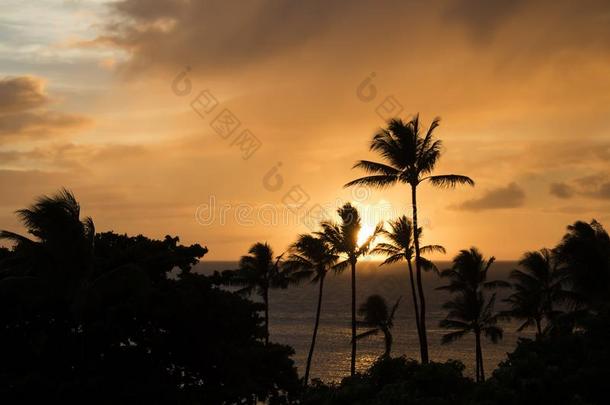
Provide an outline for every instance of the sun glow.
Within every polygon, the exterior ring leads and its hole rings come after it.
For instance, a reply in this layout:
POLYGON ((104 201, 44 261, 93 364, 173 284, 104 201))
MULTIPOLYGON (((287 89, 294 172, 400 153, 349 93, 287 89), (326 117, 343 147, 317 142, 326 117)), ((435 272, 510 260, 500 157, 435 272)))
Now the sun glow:
POLYGON ((375 226, 367 224, 362 224, 360 231, 359 230, 357 241, 358 245, 362 245, 374 232, 375 228, 375 226))

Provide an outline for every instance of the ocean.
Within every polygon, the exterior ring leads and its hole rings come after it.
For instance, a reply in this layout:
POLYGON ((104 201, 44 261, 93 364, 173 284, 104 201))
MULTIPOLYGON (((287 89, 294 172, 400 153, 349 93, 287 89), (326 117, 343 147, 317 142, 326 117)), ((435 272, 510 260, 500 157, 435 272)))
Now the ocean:
MULTIPOLYGON (((349 271, 339 274, 328 274, 325 283, 320 324, 310 376, 326 382, 338 382, 349 374, 350 356, 351 320, 350 299, 351 290, 349 271)), ((401 297, 392 332, 394 339, 392 356, 404 355, 419 360, 419 350, 406 263, 381 266, 377 261, 362 261, 357 264, 357 307, 371 294, 378 294, 384 297, 390 307, 401 297)), ((271 290, 270 295, 270 341, 292 346, 295 351, 294 359, 300 375, 303 375, 314 323, 318 289, 317 285, 305 282, 284 290, 271 290)), ((461 360, 466 366, 465 375, 474 376, 474 336, 469 335, 456 342, 442 345, 441 338, 447 331, 439 327, 439 321, 446 317, 442 305, 449 297, 449 293, 435 289, 446 282, 433 273, 425 273, 423 278, 427 302, 427 320, 430 360, 442 362, 450 359, 461 360)), ((506 358, 506 353, 512 351, 519 337, 535 337, 532 329, 517 334, 518 321, 500 323, 504 330, 503 340, 496 344, 484 339, 483 348, 485 372, 488 377, 495 367, 506 358)), ((364 371, 383 353, 384 347, 382 334, 358 342, 357 370, 364 371)), ((515 262, 498 261, 492 265, 488 276, 489 280, 506 280, 510 271, 517 266, 515 262)), ((215 270, 234 269, 237 262, 212 262, 201 261, 194 270, 208 275, 215 270)), ((505 309, 502 300, 509 291, 498 291, 496 309, 505 309)), ((440 270, 450 267, 450 262, 436 262, 440 270)))

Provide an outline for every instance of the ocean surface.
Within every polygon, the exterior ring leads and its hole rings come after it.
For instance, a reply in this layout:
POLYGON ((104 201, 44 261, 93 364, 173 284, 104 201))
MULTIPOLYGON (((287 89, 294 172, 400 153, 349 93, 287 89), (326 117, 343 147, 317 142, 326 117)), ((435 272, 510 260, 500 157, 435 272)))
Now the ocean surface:
MULTIPOLYGON (((347 271, 339 275, 329 274, 325 282, 320 325, 310 376, 327 382, 337 382, 349 374, 351 329, 350 324, 350 273, 347 271)), ((390 308, 400 296, 401 302, 396 314, 393 332, 394 342, 392 350, 392 356, 404 355, 419 360, 418 342, 406 263, 381 266, 379 262, 363 261, 357 267, 357 306, 372 294, 379 294, 385 298, 390 308)), ((270 339, 275 342, 292 346, 295 351, 294 359, 300 375, 303 374, 312 334, 318 290, 317 285, 304 282, 297 286, 292 286, 285 290, 271 290, 270 295, 270 339)), ((440 320, 444 319, 445 313, 441 306, 449 297, 449 293, 435 289, 446 282, 433 273, 424 273, 424 280, 428 310, 427 319, 430 359, 436 361, 451 359, 461 360, 466 366, 465 374, 474 375, 474 336, 469 335, 454 343, 441 345, 441 336, 448 331, 438 327, 440 320)), ((514 349, 518 337, 534 337, 533 329, 517 334, 518 321, 500 323, 504 330, 504 338, 496 345, 484 339, 483 349, 486 376, 514 349)), ((379 335, 358 342, 357 370, 366 370, 384 351, 383 337, 379 335)), ((489 280, 506 280, 511 269, 516 268, 516 263, 498 261, 492 265, 488 276, 489 280)), ((202 261, 193 270, 207 275, 215 270, 234 269, 237 262, 211 262, 202 261)), ((508 291, 498 291, 496 309, 504 309, 502 298, 506 297, 508 291)), ((438 269, 449 268, 450 262, 437 262, 438 269)))

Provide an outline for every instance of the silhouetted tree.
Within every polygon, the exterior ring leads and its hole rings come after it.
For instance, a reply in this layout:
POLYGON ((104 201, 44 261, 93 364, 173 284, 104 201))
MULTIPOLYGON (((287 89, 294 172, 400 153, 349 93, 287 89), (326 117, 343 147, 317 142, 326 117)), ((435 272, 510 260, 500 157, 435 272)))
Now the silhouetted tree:
POLYGON ((359 404, 382 405, 414 404, 421 405, 475 405, 469 398, 474 386, 473 381, 463 375, 464 366, 460 361, 450 360, 444 363, 431 362, 425 365, 413 360, 402 357, 391 358, 382 356, 376 360, 369 369, 353 378, 344 378, 340 384, 325 385, 319 382, 311 387, 302 398, 301 405, 336 405, 359 404))
POLYGON ((44 278, 47 282, 55 284, 57 294, 70 298, 81 284, 93 273, 93 252, 95 229, 93 220, 88 217, 81 221, 80 216, 80 207, 73 194, 69 190, 63 189, 55 195, 40 197, 31 207, 17 211, 17 215, 33 239, 6 230, 0 231, 0 239, 8 240, 15 244, 14 253, 10 261, 4 264, 7 272, 18 275, 44 278))
POLYGON ((400 297, 390 311, 384 298, 379 295, 370 295, 367 299, 360 307, 358 313, 365 318, 357 323, 361 325, 372 329, 357 335, 356 339, 362 339, 382 332, 384 336, 385 349, 383 357, 390 357, 393 340, 391 330, 394 324, 394 316, 400 302, 400 297))
MULTIPOLYGON (((388 122, 387 128, 382 129, 374 135, 370 145, 370 150, 379 153, 386 163, 382 163, 365 160, 358 161, 353 167, 363 169, 371 175, 349 182, 344 186, 363 185, 384 188, 399 183, 408 184, 411 189, 413 228, 419 230, 417 211, 417 186, 424 182, 428 182, 436 187, 451 188, 459 184, 465 184, 474 185, 474 181, 468 177, 454 174, 444 175, 431 175, 441 155, 441 141, 433 139, 433 131, 439 126, 439 119, 434 120, 424 135, 422 135, 418 115, 406 123, 399 119, 393 119, 388 122)), ((421 275, 421 270, 419 238, 414 238, 416 275, 418 290, 419 307, 420 343, 421 359, 424 364, 429 361, 426 323, 426 303, 421 275)))
POLYGON ((13 252, 9 249, 5 247, 0 247, 0 262, 1 262, 11 257, 12 253, 13 252))
POLYGON ((179 238, 166 235, 163 240, 150 239, 142 235, 132 236, 117 234, 113 232, 96 233, 95 239, 96 275, 105 273, 125 264, 134 264, 144 269, 149 277, 155 282, 166 279, 169 274, 176 268, 180 269, 180 275, 188 273, 193 265, 208 252, 207 248, 196 244, 185 246, 179 244, 179 238))
POLYGON ((275 257, 272 248, 266 243, 255 243, 248 251, 249 254, 241 257, 239 264, 239 269, 230 273, 230 283, 234 285, 244 287, 236 293, 249 295, 254 291, 262 298, 264 309, 265 337, 265 343, 268 344, 269 340, 269 290, 276 288, 287 288, 292 281, 288 272, 283 270, 280 262, 283 254, 275 257))
MULTIPOLYGON (((402 261, 406 261, 408 265, 409 277, 415 315, 415 319, 418 336, 421 336, 419 321, 419 307, 413 272, 413 266, 412 264, 414 257, 413 229, 412 222, 404 215, 394 220, 389 222, 391 230, 382 230, 380 234, 386 237, 387 242, 383 242, 377 243, 371 254, 377 254, 387 256, 381 265, 385 265, 402 261)), ((420 248, 421 253, 436 252, 445 253, 444 247, 437 245, 428 245, 420 248)), ((436 269, 435 264, 420 255, 420 261, 424 269, 436 269)), ((417 233, 421 238, 422 229, 417 233)))
POLYGON ((214 287, 206 276, 190 273, 190 267, 208 250, 198 245, 184 246, 178 244, 178 238, 167 237, 161 241, 108 233, 93 235, 93 221, 80 221, 78 204, 71 192, 64 190, 58 195, 39 199, 35 205, 18 213, 34 238, 30 239, 7 231, 1 234, 16 244, 0 264, 0 395, 5 403, 111 403, 241 403, 268 400, 272 403, 284 403, 299 385, 289 347, 263 344, 264 329, 258 311, 261 307, 232 293, 214 287), (176 266, 182 270, 178 277, 167 277, 176 266))
POLYGON ((307 385, 308 383, 312 360, 315 347, 321 312, 324 283, 327 273, 331 270, 338 260, 338 256, 327 242, 318 236, 304 234, 299 236, 296 242, 291 246, 290 255, 285 264, 289 268, 299 269, 292 276, 298 278, 309 277, 312 283, 318 283, 318 296, 313 333, 310 347, 307 359, 304 378, 304 384, 307 385))
POLYGON ((507 315, 524 321, 517 330, 521 331, 530 326, 535 326, 538 338, 543 334, 543 320, 549 322, 557 315, 558 310, 554 309, 553 304, 564 301, 564 292, 562 288, 563 278, 551 251, 547 249, 542 249, 538 251, 526 252, 518 263, 524 270, 514 269, 510 275, 514 291, 505 301, 511 305, 510 311, 505 311, 507 315))
POLYGON ((608 345, 610 338, 610 312, 604 311, 591 318, 586 328, 580 328, 572 333, 562 334, 549 334, 543 339, 519 339, 515 348, 497 368, 486 385, 487 397, 475 403, 486 404, 556 404, 561 405, 584 404, 604 405, 608 403, 608 377, 610 373, 610 349, 608 345))
POLYGON ((373 233, 362 245, 358 245, 358 235, 361 228, 361 221, 360 216, 356 208, 348 202, 341 207, 337 211, 341 219, 339 224, 328 221, 321 223, 322 231, 316 233, 332 247, 333 251, 343 256, 343 260, 341 260, 333 267, 338 271, 343 271, 348 265, 351 269, 351 308, 352 314, 351 353, 350 374, 352 377, 355 373, 356 347, 356 267, 358 259, 362 256, 368 254, 370 245, 382 228, 381 225, 377 225, 373 233))
POLYGON ((589 223, 578 221, 567 227, 568 231, 554 250, 557 259, 561 268, 566 274, 566 279, 571 290, 574 294, 574 300, 577 307, 586 309, 595 313, 607 307, 609 303, 610 291, 610 237, 601 224, 594 219, 589 223))
POLYGON ((488 272, 495 259, 492 257, 487 261, 478 250, 474 247, 469 250, 462 250, 453 260, 453 267, 443 271, 440 276, 449 280, 449 284, 438 288, 440 290, 447 290, 453 294, 453 298, 444 304, 443 308, 449 311, 446 318, 439 323, 441 327, 456 330, 444 335, 442 339, 443 345, 461 338, 468 333, 475 333, 476 381, 484 381, 485 377, 484 371, 481 338, 482 334, 489 338, 495 344, 502 338, 503 332, 501 328, 497 326, 499 316, 494 310, 495 292, 488 300, 483 293, 483 289, 491 289, 499 287, 508 287, 508 283, 501 281, 487 281, 488 272))

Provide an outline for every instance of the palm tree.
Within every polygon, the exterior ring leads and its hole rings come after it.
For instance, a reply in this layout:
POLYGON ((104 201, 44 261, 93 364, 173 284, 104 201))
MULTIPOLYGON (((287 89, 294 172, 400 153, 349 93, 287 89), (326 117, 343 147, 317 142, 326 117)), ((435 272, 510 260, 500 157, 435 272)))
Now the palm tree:
MULTIPOLYGON (((381 235, 385 236, 387 242, 381 242, 376 245, 370 254, 379 254, 387 257, 381 266, 402 261, 406 261, 408 265, 411 293, 415 315, 416 326, 421 346, 421 333, 419 321, 419 308, 413 272, 413 267, 412 263, 414 258, 413 227, 412 222, 404 215, 389 223, 392 231, 382 230, 381 235)), ((421 253, 436 252, 445 253, 444 247, 437 245, 428 245, 420 248, 421 253)), ((435 264, 421 256, 420 261, 424 269, 436 269, 435 264)), ((420 228, 418 234, 421 239, 422 229, 420 228)))
POLYGON ((377 225, 373 233, 362 245, 358 245, 358 235, 361 228, 361 221, 360 216, 356 208, 348 202, 341 207, 337 211, 341 219, 340 223, 336 223, 328 221, 321 223, 322 231, 315 233, 331 246, 334 252, 343 256, 343 260, 341 260, 333 267, 337 271, 342 271, 349 266, 351 267, 351 336, 351 354, 350 375, 355 376, 356 342, 356 267, 358 259, 362 256, 368 254, 370 245, 382 228, 381 225, 377 225))
MULTIPOLYGON (((3 261, 0 271, 0 289, 4 295, 20 298, 14 302, 18 306, 27 302, 28 307, 34 302, 55 314, 49 318, 41 317, 40 321, 67 325, 75 338, 84 338, 94 326, 88 322, 88 314, 103 310, 103 296, 118 299, 121 295, 131 302, 147 293, 150 286, 150 280, 141 267, 131 264, 124 264, 102 270, 94 251, 96 236, 92 218, 80 219, 80 205, 71 191, 63 189, 54 195, 40 197, 29 208, 18 210, 17 215, 33 239, 8 231, 0 231, 0 239, 9 240, 15 244, 10 256, 3 261)), ((49 337, 44 333, 40 338, 31 337, 35 340, 46 341, 49 337)))
POLYGON ((543 319, 550 323, 558 312, 553 309, 553 303, 563 299, 564 295, 562 288, 563 278, 558 268, 558 264, 550 250, 545 248, 538 251, 526 252, 518 263, 524 270, 514 269, 509 276, 513 281, 514 293, 505 300, 511 305, 511 309, 505 313, 509 316, 524 320, 517 330, 521 331, 532 325, 536 326, 537 337, 541 337, 543 332, 542 323, 543 319))
POLYGON ((42 196, 29 208, 18 210, 17 215, 28 231, 35 239, 29 238, 10 231, 0 231, 0 239, 5 239, 15 243, 15 252, 12 263, 8 263, 9 272, 21 269, 22 275, 44 277, 57 286, 57 294, 65 293, 69 299, 92 272, 95 229, 93 220, 88 217, 81 221, 80 216, 80 206, 72 192, 67 189, 63 189, 54 196, 42 196))
POLYGON ((249 254, 241 257, 239 264, 239 269, 230 272, 230 284, 244 287, 236 292, 249 295, 254 291, 262 298, 264 309, 265 337, 265 344, 269 344, 269 290, 273 288, 287 288, 291 281, 288 272, 283 270, 279 264, 283 254, 275 257, 272 248, 266 243, 258 243, 254 244, 248 251, 249 254))
POLYGON ((561 271, 565 273, 567 282, 578 306, 594 313, 600 310, 607 304, 610 293, 610 236, 599 222, 593 220, 589 223, 578 221, 567 227, 568 231, 554 250, 555 255, 559 263, 561 271))
POLYGON ((370 295, 367 299, 360 307, 358 312, 362 316, 364 316, 364 320, 359 322, 359 325, 373 328, 356 336, 357 340, 365 338, 382 332, 384 335, 385 349, 383 357, 388 359, 390 356, 393 340, 391 332, 394 316, 400 302, 401 298, 397 300, 391 311, 389 311, 385 299, 379 295, 370 295))
POLYGON ((440 322, 440 326, 454 331, 444 335, 442 339, 443 344, 452 342, 471 332, 475 334, 476 382, 485 380, 481 341, 482 333, 495 344, 503 337, 503 330, 496 325, 501 315, 494 313, 495 293, 488 300, 483 293, 483 289, 490 289, 509 286, 505 281, 487 281, 487 275, 490 267, 494 261, 494 256, 487 261, 478 250, 474 247, 469 250, 462 250, 453 260, 453 267, 443 271, 440 277, 449 279, 449 284, 438 288, 440 290, 446 290, 454 294, 453 298, 444 304, 443 308, 449 311, 447 317, 440 322))
MULTIPOLYGON (((358 161, 353 167, 364 169, 369 175, 349 182, 344 186, 364 185, 382 188, 388 187, 398 183, 409 184, 411 191, 411 196, 413 228, 418 230, 417 201, 417 186, 424 182, 428 182, 432 185, 443 188, 452 188, 459 184, 468 184, 474 187, 474 181, 466 176, 453 174, 443 175, 431 175, 441 155, 442 141, 433 138, 433 133, 439 124, 439 119, 434 119, 425 135, 421 135, 418 114, 406 124, 400 119, 393 119, 388 122, 388 126, 374 135, 370 145, 370 150, 379 153, 386 163, 382 163, 365 160, 358 161)), ((422 364, 428 362, 428 347, 426 325, 426 304, 421 277, 421 271, 419 238, 414 238, 416 275, 417 281, 419 305, 419 323, 421 332, 420 347, 422 364)))
POLYGON ((323 291, 325 278, 329 270, 331 270, 338 260, 338 255, 332 251, 331 246, 324 240, 318 236, 304 234, 299 236, 297 240, 290 248, 290 254, 285 264, 288 269, 293 269, 298 270, 293 273, 294 278, 311 277, 311 283, 318 283, 318 296, 314 327, 311 343, 307 359, 304 380, 304 384, 307 385, 313 356, 320 319, 323 291))

